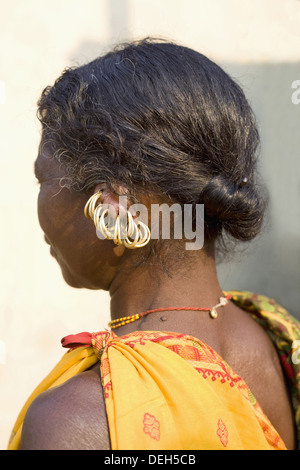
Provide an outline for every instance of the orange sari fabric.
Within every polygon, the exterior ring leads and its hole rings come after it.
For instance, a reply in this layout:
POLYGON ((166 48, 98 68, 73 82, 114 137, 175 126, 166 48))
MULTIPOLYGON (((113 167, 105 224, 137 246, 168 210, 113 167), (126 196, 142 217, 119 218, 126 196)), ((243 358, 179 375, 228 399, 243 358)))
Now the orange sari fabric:
MULTIPOLYGON (((191 336, 171 332, 139 331, 120 337, 108 330, 97 333, 86 333, 65 337, 62 342, 69 350, 57 365, 34 391, 25 404, 16 421, 8 448, 13 450, 19 448, 24 417, 29 406, 41 392, 61 384, 72 377, 100 362, 101 376, 110 433, 112 450, 141 449, 185 450, 210 449, 230 450, 251 449, 286 449, 282 440, 264 413, 246 384, 214 350, 201 341, 191 336)), ((273 301, 262 296, 234 291, 232 300, 245 310, 266 329, 277 349, 288 377, 295 413, 295 421, 298 428, 300 421, 300 361, 294 361, 296 351, 294 346, 300 339, 300 323, 273 301)))
POLYGON ((192 336, 173 333, 145 331, 133 333, 119 338, 110 332, 101 332, 92 335, 91 342, 101 361, 101 374, 111 438, 111 444, 113 449, 247 449, 285 449, 285 445, 265 415, 246 384, 222 359, 213 349, 192 336))

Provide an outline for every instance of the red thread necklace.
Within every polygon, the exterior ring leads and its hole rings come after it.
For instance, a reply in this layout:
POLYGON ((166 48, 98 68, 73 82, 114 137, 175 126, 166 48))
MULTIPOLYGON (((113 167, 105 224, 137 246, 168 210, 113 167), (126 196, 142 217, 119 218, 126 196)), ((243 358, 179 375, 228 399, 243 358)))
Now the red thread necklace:
POLYGON ((141 313, 123 317, 111 321, 108 325, 111 329, 114 329, 120 327, 138 320, 151 313, 161 312, 166 311, 207 311, 212 319, 216 319, 218 315, 217 308, 227 305, 232 295, 227 295, 224 297, 220 297, 219 303, 214 306, 209 308, 191 307, 181 307, 173 308, 175 307, 162 308, 158 308, 146 311, 141 313))

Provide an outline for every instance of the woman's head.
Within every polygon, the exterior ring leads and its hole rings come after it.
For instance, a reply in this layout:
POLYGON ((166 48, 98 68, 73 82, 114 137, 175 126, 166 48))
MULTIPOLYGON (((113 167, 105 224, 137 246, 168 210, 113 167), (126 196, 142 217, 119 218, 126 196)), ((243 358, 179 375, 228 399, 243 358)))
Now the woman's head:
POLYGON ((124 45, 86 65, 66 70, 53 86, 45 89, 39 101, 38 115, 43 125, 42 144, 46 143, 51 152, 66 170, 64 185, 87 195, 91 195, 98 183, 105 183, 112 189, 122 186, 133 201, 137 201, 140 194, 156 194, 170 203, 189 204, 204 204, 205 218, 205 243, 209 244, 220 238, 226 232, 237 240, 246 241, 253 239, 260 231, 265 205, 261 190, 257 185, 256 164, 256 153, 259 141, 254 115, 240 87, 218 66, 204 56, 190 49, 169 42, 148 39, 124 45))

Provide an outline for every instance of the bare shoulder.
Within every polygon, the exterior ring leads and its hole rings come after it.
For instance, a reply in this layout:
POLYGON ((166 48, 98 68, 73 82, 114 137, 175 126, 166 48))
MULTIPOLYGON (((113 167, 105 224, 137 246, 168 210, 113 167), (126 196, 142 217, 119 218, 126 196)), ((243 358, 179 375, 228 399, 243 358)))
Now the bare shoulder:
POLYGON ((288 448, 293 449, 295 444, 295 422, 289 392, 283 370, 275 347, 266 331, 246 313, 237 309, 233 316, 234 321, 233 325, 239 325, 238 328, 231 327, 231 334, 227 334, 231 341, 231 345, 227 350, 227 361, 231 366, 245 381, 250 388, 263 410, 285 443, 288 448))
POLYGON ((27 411, 24 422, 20 450, 106 450, 110 448, 109 434, 103 393, 100 380, 99 364, 90 370, 77 375, 61 385, 44 392, 35 399, 27 411))

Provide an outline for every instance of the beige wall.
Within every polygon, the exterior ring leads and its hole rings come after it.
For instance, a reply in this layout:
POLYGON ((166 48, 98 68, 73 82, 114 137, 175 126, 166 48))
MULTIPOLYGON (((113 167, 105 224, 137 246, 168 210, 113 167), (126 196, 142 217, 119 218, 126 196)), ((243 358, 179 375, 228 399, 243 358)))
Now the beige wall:
POLYGON ((32 171, 39 138, 39 127, 35 117, 36 101, 43 87, 52 83, 65 66, 83 62, 109 49, 111 45, 121 40, 153 35, 168 37, 198 50, 220 63, 242 83, 257 113, 262 132, 262 170, 272 194, 271 228, 253 247, 248 257, 220 268, 220 277, 225 287, 259 290, 277 298, 298 316, 300 249, 299 237, 300 221, 299 197, 300 151, 300 105, 291 103, 292 82, 300 78, 300 0, 150 0, 9 0, 0 0, 0 217, 0 391, 0 448, 5 448, 11 426, 22 404, 34 387, 61 356, 60 339, 64 335, 85 330, 95 331, 106 327, 109 315, 109 299, 105 293, 74 290, 65 285, 55 261, 50 257, 37 221, 36 212, 36 199, 38 191, 32 171))

